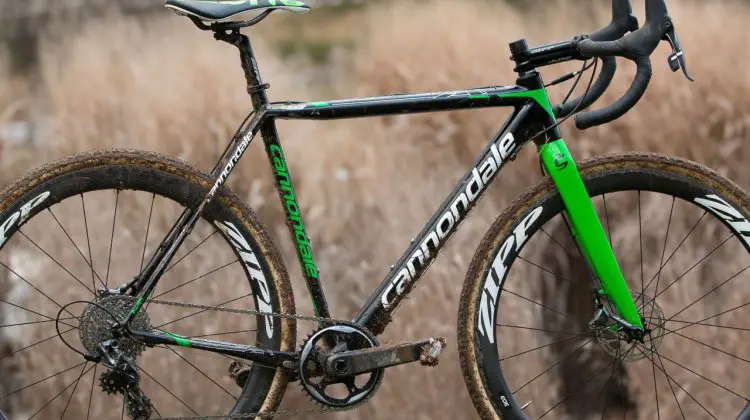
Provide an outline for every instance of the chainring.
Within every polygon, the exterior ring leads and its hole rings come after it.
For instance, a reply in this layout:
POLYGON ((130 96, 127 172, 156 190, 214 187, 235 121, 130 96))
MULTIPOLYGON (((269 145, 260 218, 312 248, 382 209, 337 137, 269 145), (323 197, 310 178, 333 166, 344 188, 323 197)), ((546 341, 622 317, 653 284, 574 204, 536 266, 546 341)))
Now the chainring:
POLYGON ((325 359, 333 353, 371 348, 379 346, 376 338, 368 331, 360 326, 347 323, 325 327, 315 332, 304 342, 300 353, 299 378, 303 391, 309 395, 312 400, 330 408, 341 409, 347 409, 365 402, 379 387, 383 379, 384 369, 380 369, 362 375, 342 377, 332 377, 327 375, 325 371, 325 359), (357 385, 357 378, 370 375, 364 385, 357 385), (332 394, 329 389, 338 394, 345 388, 344 396, 332 394))

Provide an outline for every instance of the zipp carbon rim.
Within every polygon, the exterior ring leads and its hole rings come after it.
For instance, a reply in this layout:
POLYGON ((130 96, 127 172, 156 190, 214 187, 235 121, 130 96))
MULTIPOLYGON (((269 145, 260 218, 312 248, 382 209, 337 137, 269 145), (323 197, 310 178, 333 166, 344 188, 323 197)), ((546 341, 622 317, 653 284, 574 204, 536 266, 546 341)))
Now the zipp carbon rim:
MULTIPOLYGON (((8 187, 0 196, 0 372, 0 408, 9 418, 120 419, 127 410, 120 395, 106 395, 100 379, 105 367, 88 362, 65 346, 55 331, 55 314, 69 302, 94 300, 93 290, 116 287, 128 282, 153 252, 184 208, 198 203, 212 183, 209 176, 180 161, 147 152, 116 150, 84 153, 47 164, 8 187)), ((279 253, 253 212, 227 189, 221 189, 169 266, 151 297, 231 309, 245 309, 294 315, 293 293, 279 253)), ((276 411, 289 378, 288 373, 264 366, 253 366, 242 389, 227 374, 232 358, 182 347, 159 346, 134 350, 143 392, 154 404, 153 418, 276 411)), ((199 337, 294 352, 296 335, 294 319, 243 315, 145 303, 143 324, 181 336, 199 337)), ((86 304, 67 305, 58 322, 67 342, 96 346, 107 321, 84 316, 86 304)), ((117 314, 130 309, 134 303, 111 296, 96 302, 117 314)))
MULTIPOLYGON (((497 219, 483 240, 469 268, 461 299, 458 328, 461 363, 474 404, 483 419, 594 418, 703 418, 734 419, 747 408, 750 389, 750 294, 747 281, 750 274, 750 198, 738 187, 707 168, 688 161, 656 154, 635 153, 599 157, 580 164, 580 171, 641 314, 651 332, 642 343, 628 343, 606 327, 590 326, 596 307, 594 296, 598 286, 593 282, 567 226, 562 201, 551 181, 545 180, 527 192, 497 219)), ((605 309, 612 309, 603 295, 600 300, 605 309)))

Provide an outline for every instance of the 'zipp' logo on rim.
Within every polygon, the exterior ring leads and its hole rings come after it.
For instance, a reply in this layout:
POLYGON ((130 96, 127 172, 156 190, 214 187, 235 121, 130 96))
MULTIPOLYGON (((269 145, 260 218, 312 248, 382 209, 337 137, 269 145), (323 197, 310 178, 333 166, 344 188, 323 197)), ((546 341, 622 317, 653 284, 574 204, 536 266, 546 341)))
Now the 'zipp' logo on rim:
POLYGON ((495 311, 497 299, 506 277, 508 265, 523 246, 528 239, 528 233, 530 228, 539 218, 543 211, 543 207, 538 207, 525 217, 515 228, 512 235, 509 236, 502 245, 491 266, 488 274, 485 280, 481 298, 477 322, 479 333, 486 338, 491 343, 495 343, 494 333, 495 311))
POLYGON ((6 241, 8 232, 24 223, 33 209, 46 200, 50 195, 50 191, 45 191, 22 205, 21 209, 10 215, 0 226, 0 248, 6 241))
MULTIPOLYGON (((239 230, 231 222, 218 222, 218 226, 226 235, 239 254, 242 261, 247 271, 253 280, 257 283, 260 294, 256 294, 256 300, 258 307, 258 311, 262 313, 269 313, 273 312, 272 310, 269 287, 259 262, 248 243, 239 230)), ((273 338, 273 324, 274 318, 270 315, 264 315, 266 333, 269 338, 273 338)))
POLYGON ((724 200, 714 194, 708 195, 704 198, 696 198, 695 201, 704 208, 725 220, 734 231, 741 236, 746 245, 750 247, 750 224, 746 218, 737 210, 724 200))

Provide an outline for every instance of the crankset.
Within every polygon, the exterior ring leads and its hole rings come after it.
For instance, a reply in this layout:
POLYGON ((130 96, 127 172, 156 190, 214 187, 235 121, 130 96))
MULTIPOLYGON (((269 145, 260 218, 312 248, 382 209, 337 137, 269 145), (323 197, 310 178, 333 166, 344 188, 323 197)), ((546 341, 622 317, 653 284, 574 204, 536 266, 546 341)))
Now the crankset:
MULTIPOLYGON (((299 354, 287 353, 293 360, 287 360, 280 364, 268 364, 256 361, 242 352, 231 357, 234 361, 229 366, 229 376, 240 387, 244 387, 253 366, 264 366, 292 373, 307 394, 323 407, 236 415, 231 418, 254 418, 260 416, 308 415, 316 412, 352 410, 365 402, 378 390, 385 368, 418 361, 425 366, 436 366, 447 342, 441 337, 380 347, 374 335, 364 327, 341 320, 309 316, 262 312, 235 308, 227 308, 146 298, 142 303, 158 304, 214 311, 266 316, 315 322, 326 326, 312 334, 303 344, 299 354), (237 358, 249 360, 240 363, 237 358)), ((81 339, 85 349, 76 351, 90 361, 103 364, 107 369, 100 377, 100 387, 105 393, 122 395, 130 418, 138 420, 151 418, 153 407, 150 400, 140 389, 140 376, 135 360, 149 344, 141 339, 145 336, 153 338, 164 334, 176 337, 153 329, 145 311, 141 311, 133 320, 132 329, 126 328, 121 322, 136 303, 135 297, 108 293, 93 302, 75 302, 88 304, 84 312, 81 339)), ((189 337, 178 337, 199 347, 203 341, 189 337)), ((236 348, 252 347, 232 344, 236 348)))
POLYGON ((434 366, 438 364, 439 357, 446 344, 443 338, 424 340, 379 347, 376 339, 369 331, 358 325, 346 323, 323 328, 309 337, 303 345, 300 355, 300 381, 304 391, 308 393, 313 400, 327 406, 341 409, 355 404, 359 404, 371 397, 380 385, 385 368, 407 363, 419 361, 426 366, 434 366))
POLYGON ((326 360, 326 372, 333 376, 346 376, 357 375, 402 364, 419 361, 424 366, 437 366, 439 357, 446 345, 445 338, 430 338, 430 339, 367 349, 350 351, 332 354, 326 360))

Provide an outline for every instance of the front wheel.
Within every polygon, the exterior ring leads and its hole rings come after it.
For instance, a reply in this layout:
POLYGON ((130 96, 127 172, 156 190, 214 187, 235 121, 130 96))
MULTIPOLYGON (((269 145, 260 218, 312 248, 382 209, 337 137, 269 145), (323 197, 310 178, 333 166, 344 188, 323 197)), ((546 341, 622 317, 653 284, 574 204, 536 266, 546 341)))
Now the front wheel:
MULTIPOLYGON (((580 164, 580 172, 649 333, 642 342, 627 342, 624 334, 590 323, 598 307, 593 292, 596 287, 567 226, 562 198, 549 178, 528 191, 497 219, 483 239, 471 263, 462 293, 458 324, 461 365, 475 406, 483 419, 593 418, 664 419, 734 419, 747 408, 750 390, 750 289, 745 281, 750 273, 750 197, 735 185, 709 169, 688 161, 656 154, 633 153, 599 157, 580 164)), ((611 310, 605 297, 600 303, 611 310)))

